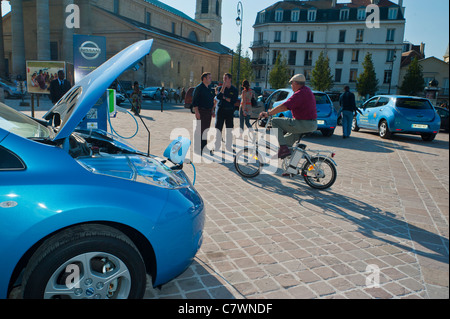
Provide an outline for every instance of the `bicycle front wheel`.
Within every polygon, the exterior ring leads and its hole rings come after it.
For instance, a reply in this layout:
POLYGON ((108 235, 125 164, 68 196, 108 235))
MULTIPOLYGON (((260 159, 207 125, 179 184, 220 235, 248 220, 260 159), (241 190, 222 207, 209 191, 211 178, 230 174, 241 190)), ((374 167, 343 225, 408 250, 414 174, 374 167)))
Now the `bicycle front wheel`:
POLYGON ((234 164, 236 169, 240 175, 244 177, 249 178, 255 177, 260 174, 263 164, 262 159, 259 153, 256 149, 248 148, 244 148, 236 154, 236 156, 234 160, 234 164))
POLYGON ((335 165, 329 159, 322 157, 313 157, 310 164, 307 160, 304 165, 302 169, 302 174, 304 179, 307 184, 313 188, 318 189, 324 189, 328 188, 332 186, 336 180, 337 176, 337 171, 335 165))

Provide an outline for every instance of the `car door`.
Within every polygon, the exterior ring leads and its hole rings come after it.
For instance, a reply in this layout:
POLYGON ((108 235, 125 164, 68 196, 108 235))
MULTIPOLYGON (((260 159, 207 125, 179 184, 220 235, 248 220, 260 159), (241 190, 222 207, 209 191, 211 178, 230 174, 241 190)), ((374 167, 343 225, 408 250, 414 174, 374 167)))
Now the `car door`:
POLYGON ((261 96, 257 98, 257 105, 252 107, 252 111, 251 118, 253 119, 257 119, 259 116, 261 112, 265 111, 265 106, 262 95, 261 96))
POLYGON ((388 112, 384 109, 386 109, 386 105, 388 104, 390 99, 387 97, 381 96, 376 102, 376 103, 373 108, 370 109, 370 116, 368 117, 369 125, 372 128, 377 129, 381 118, 388 112))
POLYGON ((373 128, 373 121, 371 125, 371 123, 369 119, 374 116, 374 109, 379 98, 377 97, 373 97, 363 104, 362 108, 359 110, 362 112, 362 116, 361 114, 358 115, 357 122, 359 127, 364 128, 373 128))

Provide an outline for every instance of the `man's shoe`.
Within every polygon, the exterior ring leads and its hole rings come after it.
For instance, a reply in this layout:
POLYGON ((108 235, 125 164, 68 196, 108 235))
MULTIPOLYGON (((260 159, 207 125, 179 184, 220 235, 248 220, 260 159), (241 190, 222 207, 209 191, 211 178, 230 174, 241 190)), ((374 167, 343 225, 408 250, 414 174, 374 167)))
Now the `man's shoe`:
POLYGON ((291 155, 291 152, 287 145, 281 145, 278 151, 278 158, 282 159, 286 158, 286 157, 291 155))

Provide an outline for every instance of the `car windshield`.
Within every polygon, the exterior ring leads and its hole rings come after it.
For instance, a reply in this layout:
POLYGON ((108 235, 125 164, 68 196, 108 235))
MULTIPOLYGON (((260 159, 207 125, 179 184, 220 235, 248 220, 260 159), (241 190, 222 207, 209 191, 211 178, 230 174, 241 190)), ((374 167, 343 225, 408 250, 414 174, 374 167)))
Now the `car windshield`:
POLYGON ((46 127, 38 122, 15 110, 9 107, 2 103, 0 103, 0 128, 25 138, 51 138, 53 134, 52 130, 46 127))
POLYGON ((314 94, 315 95, 316 103, 317 104, 330 104, 329 99, 328 99, 326 94, 316 94, 318 93, 314 94))
POLYGON ((428 100, 424 99, 401 98, 397 98, 396 102, 396 106, 398 107, 418 110, 419 109, 432 109, 432 105, 431 104, 428 100))

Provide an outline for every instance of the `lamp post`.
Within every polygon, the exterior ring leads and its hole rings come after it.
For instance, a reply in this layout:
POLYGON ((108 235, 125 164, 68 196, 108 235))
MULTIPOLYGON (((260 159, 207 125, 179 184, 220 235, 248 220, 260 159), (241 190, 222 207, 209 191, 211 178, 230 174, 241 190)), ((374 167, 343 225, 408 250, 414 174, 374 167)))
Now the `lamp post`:
POLYGON ((394 63, 397 57, 395 53, 395 50, 394 52, 391 63, 391 75, 389 81, 388 91, 388 95, 390 95, 392 79, 393 77, 393 71, 394 63))
POLYGON ((243 6, 241 1, 239 1, 237 5, 237 13, 238 15, 236 19, 236 25, 241 28, 240 29, 239 36, 240 34, 239 51, 238 61, 237 78, 237 86, 239 93, 240 91, 240 84, 239 86, 240 80, 240 67, 241 61, 242 41, 242 35, 243 15, 243 6))

